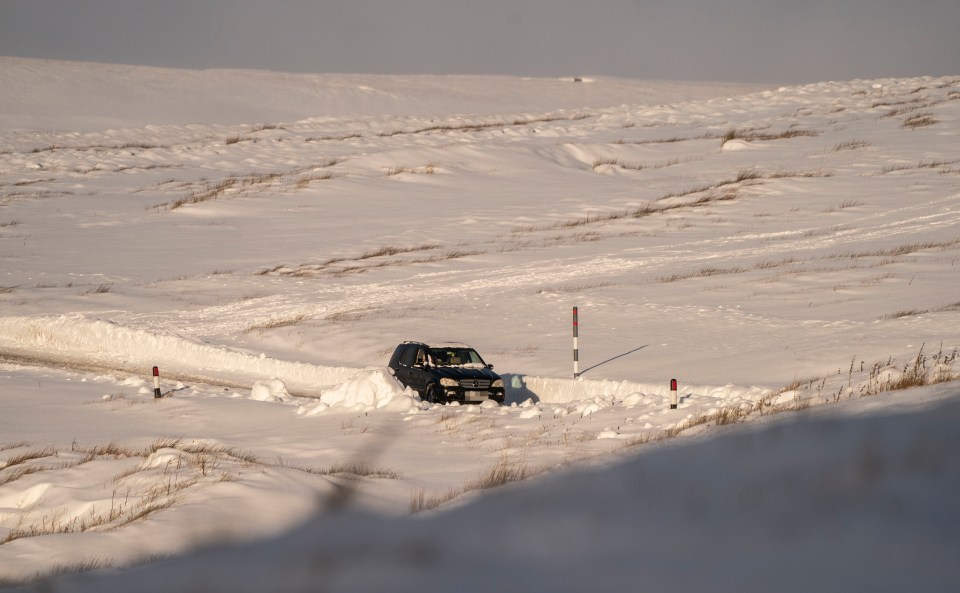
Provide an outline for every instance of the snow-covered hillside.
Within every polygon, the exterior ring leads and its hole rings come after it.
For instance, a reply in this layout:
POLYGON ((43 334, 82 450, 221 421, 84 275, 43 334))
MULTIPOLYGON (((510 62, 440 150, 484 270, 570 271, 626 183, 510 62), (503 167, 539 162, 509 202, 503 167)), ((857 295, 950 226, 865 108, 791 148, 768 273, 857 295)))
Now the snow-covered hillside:
POLYGON ((234 125, 287 122, 313 118, 346 118, 362 116, 434 116, 464 114, 494 114, 529 111, 540 112, 571 108, 601 108, 624 104, 651 104, 714 98, 762 88, 758 85, 634 80, 613 78, 587 79, 573 76, 563 79, 524 78, 493 76, 310 75, 248 70, 184 70, 0 57, 0 124, 5 129, 81 132, 103 131, 108 128, 170 124, 215 124, 234 125))
MULTIPOLYGON (((0 58, 0 565, 0 578, 15 581, 56 570, 136 562, 215 540, 275 535, 321 510, 344 504, 395 519, 335 518, 315 528, 351 538, 424 538, 426 547, 462 545, 442 534, 451 525, 503 518, 503 530, 545 491, 565 483, 555 505, 579 500, 571 525, 602 514, 607 504, 588 505, 583 480, 615 483, 620 472, 639 472, 647 456, 591 477, 537 478, 529 493, 487 502, 474 489, 579 464, 604 466, 675 437, 712 436, 714 426, 761 420, 788 409, 912 408, 898 420, 864 420, 864 426, 907 425, 906 432, 940 417, 908 404, 956 399, 960 298, 960 77, 834 82, 784 88, 583 78, 314 76, 242 71, 203 72, 0 58), (429 406, 383 369, 396 343, 410 339, 463 341, 475 346, 507 381, 507 406, 429 406), (571 307, 579 307, 580 379, 572 379, 571 307), (471 507, 410 524, 409 511, 467 504, 471 507), (151 368, 159 365, 166 398, 154 400, 151 368), (668 408, 670 379, 679 380, 679 409, 668 408)), ((809 436, 844 424, 829 423, 788 430, 799 439, 776 451, 823 455, 809 436)), ((891 475, 891 488, 944 487, 909 473, 891 475)), ((861 450, 879 428, 822 445, 861 450)), ((795 509, 809 492, 785 484, 776 499, 795 509)), ((242 554, 269 554, 313 535, 308 531, 242 554)), ((568 564, 560 550, 546 549, 538 571, 568 564)), ((731 473, 730 497, 759 475, 731 473)), ((833 480, 849 466, 814 471, 808 479, 833 480)), ((747 548, 760 549, 781 531, 761 531, 747 548)), ((561 535, 567 511, 547 505, 561 535)), ((613 579, 640 568, 596 569, 613 579)), ((375 577, 392 581, 401 574, 384 565, 375 577)), ((457 567, 443 560, 437 568, 454 580, 457 567)), ((704 463, 683 464, 696 482, 704 463)), ((699 444, 673 455, 699 457, 699 444)), ((636 544, 620 532, 610 545, 636 544)), ((777 431, 748 437, 767 443, 777 431)), ((551 530, 540 517, 527 527, 551 530)))

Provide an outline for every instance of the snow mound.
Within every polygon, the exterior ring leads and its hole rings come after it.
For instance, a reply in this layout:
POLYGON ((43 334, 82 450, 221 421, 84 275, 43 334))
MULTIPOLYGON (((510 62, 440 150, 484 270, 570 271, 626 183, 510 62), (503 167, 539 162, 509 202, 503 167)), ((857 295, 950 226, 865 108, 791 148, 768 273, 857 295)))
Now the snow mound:
POLYGON ((732 139, 734 140, 729 140, 723 143, 721 150, 725 152, 727 151, 731 151, 754 150, 760 147, 747 141, 739 139, 732 139))
POLYGON ((289 401, 292 397, 285 385, 280 379, 274 378, 269 380, 255 382, 251 391, 251 399, 259 401, 267 401, 276 402, 289 401))
POLYGON ((298 414, 311 416, 322 413, 332 408, 342 408, 352 410, 367 410, 382 409, 386 411, 406 413, 419 409, 420 398, 411 390, 401 385, 384 367, 372 367, 362 370, 342 383, 322 392, 318 401, 301 405, 298 414))

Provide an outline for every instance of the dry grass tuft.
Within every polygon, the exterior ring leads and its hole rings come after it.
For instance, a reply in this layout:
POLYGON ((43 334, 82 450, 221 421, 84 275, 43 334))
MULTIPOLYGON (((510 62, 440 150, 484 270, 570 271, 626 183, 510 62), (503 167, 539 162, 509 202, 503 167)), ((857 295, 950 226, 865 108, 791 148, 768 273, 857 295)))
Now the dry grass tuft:
POLYGON ((88 294, 104 294, 111 293, 113 290, 112 284, 104 283, 85 291, 81 294, 87 295, 88 294))
POLYGON ((625 448, 657 442, 676 437, 689 429, 700 426, 720 426, 745 422, 754 412, 761 410, 762 402, 755 407, 751 408, 725 408, 709 414, 701 414, 656 433, 642 435, 624 442, 625 448))
POLYGON ((657 281, 663 283, 669 283, 694 278, 698 278, 744 273, 748 269, 737 267, 726 268, 712 267, 704 267, 695 271, 675 274, 658 278, 657 281))
POLYGON ((255 133, 260 131, 273 130, 283 130, 286 128, 280 124, 268 123, 258 124, 251 129, 251 133, 255 133))
POLYGON ((872 366, 868 380, 859 387, 859 397, 876 395, 884 392, 901 390, 955 380, 959 378, 949 370, 960 354, 956 347, 951 353, 944 353, 942 346, 934 356, 928 357, 924 352, 925 345, 922 345, 913 361, 904 365, 898 372, 890 372, 893 368, 891 361, 877 363, 872 366))
MULTIPOLYGON (((303 189, 314 181, 325 180, 333 178, 332 174, 328 172, 316 172, 316 170, 331 167, 339 163, 341 159, 330 159, 311 166, 298 168, 283 172, 254 173, 246 176, 231 176, 216 182, 201 180, 199 188, 192 191, 178 200, 152 205, 149 209, 158 209, 174 210, 187 205, 200 203, 221 198, 231 192, 235 195, 243 195, 250 191, 261 191, 271 187, 276 183, 282 183, 284 189, 290 190, 303 189), (296 176, 295 182, 288 180, 296 176)), ((187 187, 194 185, 189 183, 187 187)))
POLYGON ((398 130, 386 131, 378 133, 378 137, 390 137, 400 135, 428 133, 465 132, 476 132, 488 129, 525 126, 539 123, 561 121, 575 121, 585 119, 591 116, 583 114, 569 116, 547 116, 530 119, 517 119, 510 121, 499 121, 483 123, 438 124, 410 130, 398 130))
POLYGON ((468 482, 465 486, 466 491, 489 489, 499 487, 514 482, 521 481, 529 476, 526 464, 522 462, 514 462, 506 458, 502 458, 485 474, 472 481, 468 482))
POLYGON ((850 140, 851 141, 842 142, 837 144, 832 148, 832 152, 838 152, 850 150, 855 150, 868 147, 872 145, 871 143, 866 141, 850 140))
POLYGON ((918 113, 909 117, 902 122, 901 126, 905 128, 915 129, 933 125, 940 122, 933 115, 932 113, 918 113))
POLYGON ((295 184, 296 189, 304 189, 312 183, 316 181, 321 181, 333 179, 334 175, 331 173, 327 172, 321 174, 305 175, 298 178, 295 184))
POLYGON ((53 447, 46 447, 43 449, 37 449, 14 455, 8 458, 0 469, 5 469, 34 460, 54 456, 58 453, 53 447))
POLYGON ((731 129, 721 137, 721 145, 735 139, 747 141, 767 141, 781 139, 786 139, 800 137, 818 137, 822 132, 811 130, 791 129, 780 132, 764 132, 749 130, 731 129))
MULTIPOLYGON (((740 197, 739 188, 726 187, 750 182, 766 177, 755 169, 741 169, 735 178, 725 180, 709 185, 700 186, 684 191, 668 193, 658 198, 657 202, 699 193, 705 194, 691 201, 668 204, 648 204, 630 210, 598 215, 591 215, 571 220, 541 225, 518 225, 512 228, 512 233, 521 233, 554 230, 568 229, 590 224, 601 223, 630 218, 640 218, 672 211, 702 206, 715 202, 736 200, 740 197)), ((768 177, 773 178, 780 176, 799 176, 801 173, 791 173, 775 174, 768 177)))
POLYGON ((239 179, 231 177, 213 184, 207 183, 203 189, 190 193, 184 197, 169 204, 165 204, 168 210, 173 210, 189 204, 195 204, 204 202, 222 197, 227 191, 237 185, 239 179))
POLYGON ((922 315, 930 312, 926 309, 911 309, 909 310, 903 310, 882 316, 880 319, 883 320, 892 320, 906 317, 922 315))
MULTIPOLYGON (((398 247, 389 245, 383 246, 379 248, 366 251, 355 259, 358 260, 363 260, 387 256, 391 256, 408 253, 437 249, 438 245, 426 244, 404 247, 398 247)), ((337 260, 341 262, 346 260, 337 260)))
POLYGON ((178 448, 181 439, 175 438, 165 438, 158 438, 146 449, 146 455, 149 455, 161 449, 172 448, 178 448))
POLYGON ((98 445, 87 447, 81 446, 74 443, 71 447, 71 451, 83 454, 82 463, 88 462, 99 458, 106 457, 117 459, 136 457, 142 457, 145 453, 141 450, 135 450, 122 446, 112 441, 104 445, 98 445))
POLYGON ((354 462, 338 464, 325 471, 326 475, 346 475, 360 477, 370 477, 388 479, 400 479, 403 477, 401 473, 385 467, 371 465, 363 461, 358 461, 354 462))
POLYGON ((429 164, 418 167, 396 166, 391 168, 386 172, 386 176, 390 177, 399 175, 403 173, 432 175, 436 173, 437 167, 435 164, 429 164))
POLYGON ((58 563, 45 572, 37 572, 31 576, 16 579, 0 577, 0 588, 26 587, 30 585, 36 585, 38 590, 45 591, 54 589, 47 581, 65 576, 84 573, 102 569, 109 568, 114 564, 108 559, 89 559, 82 561, 67 563, 58 563))
POLYGON ((825 259, 858 259, 868 257, 894 257, 912 254, 921 251, 937 249, 947 249, 960 245, 960 238, 947 241, 916 243, 910 243, 888 248, 881 248, 870 251, 853 252, 841 254, 833 254, 825 256, 825 259))
POLYGON ((615 166, 625 170, 640 171, 647 169, 658 169, 665 168, 680 164, 681 160, 677 158, 651 164, 628 163, 613 157, 599 157, 593 161, 592 166, 594 170, 604 165, 615 166))
POLYGON ((410 513, 414 514, 434 509, 445 503, 458 497, 467 492, 495 488, 514 482, 521 481, 539 472, 530 473, 525 462, 512 461, 504 457, 499 460, 490 470, 465 484, 462 488, 449 490, 442 494, 428 497, 423 490, 416 492, 411 498, 409 507, 410 513))
POLYGON ((418 491, 411 497, 409 508, 410 514, 416 514, 434 509, 454 499, 463 494, 463 490, 452 489, 438 495, 432 495, 428 497, 423 489, 418 491))

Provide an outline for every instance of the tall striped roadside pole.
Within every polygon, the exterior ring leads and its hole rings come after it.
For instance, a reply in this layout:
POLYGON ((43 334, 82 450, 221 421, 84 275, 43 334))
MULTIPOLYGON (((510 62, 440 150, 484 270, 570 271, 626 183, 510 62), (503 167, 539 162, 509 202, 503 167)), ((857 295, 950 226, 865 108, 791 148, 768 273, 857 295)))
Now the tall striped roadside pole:
POLYGON ((578 378, 580 373, 579 374, 578 335, 578 307, 573 307, 573 358, 574 378, 578 378))

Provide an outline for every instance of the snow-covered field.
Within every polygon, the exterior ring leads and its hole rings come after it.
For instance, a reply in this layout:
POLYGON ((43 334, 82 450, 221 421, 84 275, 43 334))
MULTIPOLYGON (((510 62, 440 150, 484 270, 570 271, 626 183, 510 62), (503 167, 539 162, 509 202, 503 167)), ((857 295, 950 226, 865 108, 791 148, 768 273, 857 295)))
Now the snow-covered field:
POLYGON ((37 575, 140 563, 224 541, 265 541, 55 584, 55 590, 270 590, 448 590, 452 589, 633 590, 648 584, 678 589, 809 590, 845 582, 852 588, 944 590, 960 540, 956 460, 960 329, 960 77, 834 82, 784 88, 611 79, 317 75, 238 71, 191 71, 0 58, 0 583, 17 583, 37 575), (466 341, 507 379, 507 406, 430 406, 399 385, 383 368, 396 343, 409 339, 466 341), (571 307, 578 307, 581 379, 572 379, 571 307), (160 367, 163 399, 155 400, 151 367, 160 367), (680 407, 669 409, 669 382, 678 379, 680 407), (527 477, 498 494, 481 494, 487 487, 527 477))

